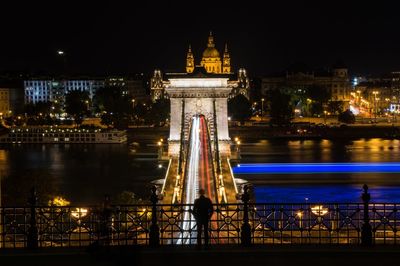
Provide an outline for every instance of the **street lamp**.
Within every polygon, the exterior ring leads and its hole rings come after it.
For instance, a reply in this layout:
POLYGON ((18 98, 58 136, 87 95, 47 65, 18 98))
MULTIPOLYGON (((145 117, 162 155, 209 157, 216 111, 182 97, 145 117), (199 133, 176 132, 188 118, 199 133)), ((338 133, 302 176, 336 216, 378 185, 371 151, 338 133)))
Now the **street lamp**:
POLYGON ((374 91, 372 92, 374 96, 374 111, 375 119, 375 123, 377 123, 377 96, 379 93, 378 91, 374 91))
POLYGON ((261 121, 263 118, 263 107, 265 99, 263 97, 261 100, 261 121))
POLYGON ((135 104, 135 99, 133 99, 131 100, 132 104, 132 108, 134 108, 135 104))
POLYGON ((358 103, 360 106, 361 98, 361 91, 359 90, 356 91, 358 95, 358 103))
POLYGON ((327 111, 326 110, 322 111, 324 112, 324 123, 326 126, 326 119, 327 111))

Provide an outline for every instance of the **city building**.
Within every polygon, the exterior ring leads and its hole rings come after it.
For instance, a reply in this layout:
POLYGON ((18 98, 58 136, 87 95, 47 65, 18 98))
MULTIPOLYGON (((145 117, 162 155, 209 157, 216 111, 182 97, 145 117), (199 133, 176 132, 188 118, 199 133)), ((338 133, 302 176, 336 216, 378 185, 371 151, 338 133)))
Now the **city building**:
POLYGON ((123 95, 127 95, 131 97, 135 100, 141 101, 145 101, 149 99, 148 94, 146 90, 146 83, 144 78, 143 73, 131 76, 117 76, 109 77, 105 79, 105 83, 106 87, 116 87, 120 88, 123 95))
POLYGON ((370 77, 354 86, 354 90, 351 94, 352 98, 351 97, 352 109, 357 114, 373 117, 374 116, 390 115, 398 114, 400 109, 400 72, 392 72, 392 73, 378 77, 370 77))
POLYGON ((24 81, 25 103, 31 103, 35 104, 38 102, 51 102, 58 101, 63 104, 65 96, 68 92, 77 90, 84 91, 88 92, 90 99, 92 99, 97 89, 104 87, 104 79, 65 79, 61 80, 53 79, 30 79, 24 81))
POLYGON ((236 74, 232 69, 230 53, 229 53, 227 44, 226 43, 222 59, 220 53, 215 46, 214 37, 211 32, 208 38, 207 46, 203 52, 202 57, 199 64, 196 64, 195 57, 190 44, 186 57, 186 71, 181 73, 162 73, 162 71, 158 69, 155 70, 150 80, 150 90, 151 98, 153 102, 157 100, 169 97, 165 90, 165 88, 168 83, 168 76, 180 76, 184 78, 198 69, 203 68, 205 73, 203 75, 208 74, 215 75, 215 77, 228 77, 228 85, 232 89, 229 95, 229 99, 239 94, 244 95, 248 100, 250 95, 250 83, 247 71, 243 68, 240 68, 236 74))
POLYGON ((11 114, 10 101, 10 89, 6 88, 0 88, 0 115, 1 117, 10 115, 11 114))
POLYGON ((350 97, 350 93, 352 89, 352 85, 348 75, 348 68, 342 64, 336 64, 329 70, 325 70, 315 71, 307 69, 307 67, 300 65, 296 65, 292 66, 285 71, 274 75, 263 77, 261 83, 261 98, 267 98, 271 90, 282 89, 286 89, 288 88, 296 90, 303 90, 312 87, 318 87, 327 90, 331 95, 331 101, 338 101, 343 102, 343 109, 349 108, 350 97))

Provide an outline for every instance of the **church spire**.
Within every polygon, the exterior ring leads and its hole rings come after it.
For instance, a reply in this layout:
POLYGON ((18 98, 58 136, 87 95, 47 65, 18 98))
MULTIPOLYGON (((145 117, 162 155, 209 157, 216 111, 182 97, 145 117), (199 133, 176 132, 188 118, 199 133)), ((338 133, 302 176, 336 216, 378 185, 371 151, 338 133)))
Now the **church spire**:
POLYGON ((192 73, 194 70, 194 57, 191 49, 191 45, 189 43, 188 53, 187 51, 186 66, 186 72, 188 73, 192 73))
POLYGON ((228 51, 228 46, 226 42, 225 47, 225 48, 223 56, 223 73, 231 73, 230 56, 229 52, 228 51))
POLYGON ((208 38, 208 43, 207 47, 213 48, 215 47, 213 35, 212 36, 212 32, 211 30, 208 38))

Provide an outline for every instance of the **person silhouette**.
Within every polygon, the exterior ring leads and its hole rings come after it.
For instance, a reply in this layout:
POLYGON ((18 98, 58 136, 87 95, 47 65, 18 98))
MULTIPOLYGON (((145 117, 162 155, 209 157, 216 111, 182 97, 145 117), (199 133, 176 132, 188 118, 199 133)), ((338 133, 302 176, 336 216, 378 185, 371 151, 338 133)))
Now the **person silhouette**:
POLYGON ((208 246, 209 237, 208 234, 208 224, 211 217, 213 213, 213 209, 212 202, 209 198, 205 197, 205 192, 204 188, 199 190, 200 197, 195 200, 193 210, 193 214, 195 218, 197 225, 197 246, 200 247, 202 246, 202 238, 201 238, 203 230, 204 228, 204 242, 205 246, 208 246))

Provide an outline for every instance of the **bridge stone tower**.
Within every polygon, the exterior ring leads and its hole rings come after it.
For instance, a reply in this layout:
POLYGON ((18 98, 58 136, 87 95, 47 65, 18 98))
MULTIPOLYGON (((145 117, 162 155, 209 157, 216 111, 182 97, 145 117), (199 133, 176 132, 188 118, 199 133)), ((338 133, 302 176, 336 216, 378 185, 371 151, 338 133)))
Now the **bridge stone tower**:
POLYGON ((228 82, 229 76, 206 73, 203 69, 197 67, 193 73, 182 75, 169 76, 165 84, 165 89, 171 101, 171 119, 169 141, 169 155, 178 155, 181 140, 187 140, 191 118, 196 114, 205 116, 209 124, 211 139, 214 140, 216 136, 218 137, 219 149, 220 154, 226 155, 230 155, 230 139, 228 129, 227 104, 227 100, 232 88, 228 82))

